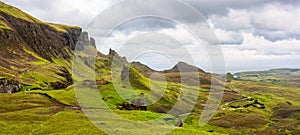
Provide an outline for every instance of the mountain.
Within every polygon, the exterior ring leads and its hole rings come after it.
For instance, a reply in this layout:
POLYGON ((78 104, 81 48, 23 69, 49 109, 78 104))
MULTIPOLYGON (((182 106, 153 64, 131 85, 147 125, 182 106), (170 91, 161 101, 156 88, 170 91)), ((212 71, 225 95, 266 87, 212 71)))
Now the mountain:
POLYGON ((199 72, 206 73, 201 69, 199 68, 188 64, 184 62, 180 62, 178 63, 172 68, 168 70, 165 70, 164 73, 179 72, 199 72))
POLYGON ((93 122, 109 128, 118 134, 125 130, 133 134, 140 134, 145 131, 133 125, 129 127, 122 128, 118 126, 124 127, 124 121, 109 117, 106 113, 111 112, 132 122, 151 120, 165 125, 157 127, 150 126, 151 133, 160 135, 163 130, 175 129, 168 134, 291 134, 300 134, 300 102, 299 73, 299 69, 278 69, 265 71, 234 74, 241 77, 233 80, 231 73, 224 76, 206 72, 196 67, 180 61, 172 69, 164 71, 156 71, 139 62, 129 62, 115 51, 110 49, 107 56, 95 50, 95 40, 89 37, 87 32, 83 32, 80 27, 42 22, 18 9, 0 2, 0 134, 105 134, 89 121, 87 117, 83 112, 91 108, 92 117, 96 117, 93 122), (202 126, 199 126, 199 119, 207 107, 208 111, 213 111, 209 106, 220 101, 210 121, 202 126), (213 90, 210 89, 212 80, 223 85, 225 79, 232 80, 225 83, 226 87, 217 87, 213 90), (147 111, 139 109, 136 104, 142 97, 147 105, 147 111), (108 108, 100 108, 100 115, 98 115, 95 107, 99 102, 103 100, 108 108), (93 85, 97 84, 96 90, 84 87, 93 85), (189 105, 193 109, 188 113, 184 112, 189 105), (271 83, 267 82, 268 77, 276 80, 271 83), (96 54, 94 59, 88 54, 96 54), (283 82, 290 83, 292 85, 283 85, 283 82), (192 107, 192 100, 197 101, 192 107), (88 102, 79 101, 86 98, 88 102), (182 78, 186 82, 182 86, 182 78), (200 80, 194 75, 199 75, 200 80), (72 61, 75 55, 76 61, 72 61), (187 119, 183 120, 186 115, 187 119))
POLYGON ((141 73, 147 77, 148 77, 154 72, 159 72, 152 69, 148 66, 142 63, 138 62, 133 62, 129 64, 141 73))
POLYGON ((206 72, 199 68, 192 65, 190 65, 184 62, 179 62, 172 68, 168 70, 163 71, 164 76, 168 79, 166 80, 173 82, 180 83, 184 81, 188 85, 195 86, 199 86, 199 84, 201 88, 204 88, 209 89, 211 84, 211 80, 214 79, 217 81, 215 82, 222 82, 222 80, 216 78, 217 77, 212 77, 212 74, 206 72), (182 76, 188 76, 184 78, 182 76), (194 77, 192 76, 197 76, 199 77, 194 77), (188 77, 189 76, 191 77, 188 77))
MULTIPOLYGON (((31 16, 16 8, 1 2, 0 5, 0 11, 1 31, 0 40, 1 44, 0 65, 1 70, 0 73, 1 78, 5 78, 18 81, 23 85, 25 89, 59 89, 69 87, 72 83, 71 74, 71 64, 75 47, 78 40, 82 41, 86 44, 90 44, 95 46, 95 42, 93 38, 89 38, 87 32, 82 32, 81 27, 49 23, 43 22, 31 16)), ((189 65, 182 62, 180 62, 171 69, 162 72, 167 78, 167 80, 179 83, 181 81, 178 67, 183 68, 184 72, 197 71, 202 75, 203 75, 201 84, 210 85, 210 76, 202 70, 194 66, 189 65)), ((108 72, 112 59, 108 58, 118 54, 111 49, 108 57, 100 53, 97 64, 99 68, 105 68, 108 72), (102 65, 105 59, 107 64, 102 65)), ((133 62, 131 64, 138 72, 147 77, 149 77, 152 73, 156 71, 141 63, 133 62)), ((97 78, 100 80, 104 78, 109 79, 110 74, 106 72, 104 76, 97 78)), ((197 83, 193 79, 190 84, 197 83)), ((122 63, 128 63, 126 60, 122 63)))
POLYGON ((83 33, 81 37, 82 30, 81 27, 56 24, 43 22, 33 17, 14 7, 7 5, 0 1, 0 44, 1 42, 0 51, 0 74, 1 78, 12 79, 18 81, 28 88, 26 89, 57 89, 64 88, 72 84, 71 74, 70 73, 72 56, 72 52, 75 48, 76 43, 80 37, 83 38, 93 44, 92 39, 88 39, 87 33, 83 33))

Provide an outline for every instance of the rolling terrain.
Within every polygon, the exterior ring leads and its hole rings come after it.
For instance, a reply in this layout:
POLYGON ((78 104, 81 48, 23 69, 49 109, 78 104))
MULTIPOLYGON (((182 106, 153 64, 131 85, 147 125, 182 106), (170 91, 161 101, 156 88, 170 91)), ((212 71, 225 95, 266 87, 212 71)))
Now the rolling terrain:
MULTIPOLYGON (((94 91, 87 88, 77 86, 96 86, 97 90, 105 103, 113 112, 126 119, 137 121, 145 121, 158 118, 162 121, 167 122, 171 125, 158 130, 153 130, 153 134, 160 134, 159 130, 166 130, 172 126, 176 129, 168 134, 289 134, 300 134, 300 93, 299 70, 283 69, 255 72, 236 73, 241 79, 226 78, 227 82, 224 82, 225 78, 220 75, 209 73, 197 67, 180 62, 168 71, 156 71, 139 62, 128 62, 125 57, 120 56, 113 49, 106 55, 96 51, 94 39, 89 37, 87 32, 82 32, 82 29, 76 26, 72 26, 42 22, 18 9, 0 2, 0 126, 0 134, 106 134, 92 124, 84 113, 85 107, 92 107, 96 104, 97 100, 84 104, 77 100, 78 94, 83 94, 94 91), (206 125, 199 126, 199 120, 208 99, 212 82, 217 82, 220 86, 225 84, 225 87, 220 87, 224 93, 217 111, 206 125), (197 97, 195 105, 189 114, 184 114, 183 108, 177 109, 174 115, 167 114, 179 100, 189 105, 192 101, 181 99, 182 88, 187 89, 186 94, 197 97), (132 105, 132 99, 136 99, 139 93, 145 93, 147 102, 157 101, 147 107, 147 111, 137 110, 132 105), (84 64, 72 68, 74 55, 78 58, 76 62, 84 64), (90 58, 85 52, 96 53, 96 58, 90 58), (123 96, 128 97, 127 99, 120 96, 117 90, 121 90, 123 96), (183 114, 188 116, 184 121, 180 121, 183 114), (163 90, 162 98, 156 97, 163 90), (81 50, 76 53, 75 48, 81 50), (95 69, 95 75, 91 71, 95 69), (77 71, 85 72, 81 74, 77 71), (200 80, 194 76, 199 76, 200 80)), ((122 123, 114 118, 106 119, 109 123, 104 123, 102 118, 95 120, 102 125, 112 123, 116 126, 111 129, 121 127, 122 123)), ((131 135, 139 132, 137 128, 128 128, 131 135)), ((116 131, 126 129, 116 129, 116 131)))
POLYGON ((248 80, 264 82, 279 84, 283 85, 288 86, 300 87, 300 69, 295 69, 283 68, 281 69, 273 69, 264 71, 260 71, 244 72, 236 73, 235 75, 240 77, 241 79, 248 80))

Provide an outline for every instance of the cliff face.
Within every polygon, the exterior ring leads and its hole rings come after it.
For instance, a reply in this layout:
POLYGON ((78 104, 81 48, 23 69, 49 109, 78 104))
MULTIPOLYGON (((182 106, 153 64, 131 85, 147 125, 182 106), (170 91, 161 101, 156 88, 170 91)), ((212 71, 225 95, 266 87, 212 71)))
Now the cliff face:
POLYGON ((89 44, 95 46, 95 41, 93 38, 89 38, 87 32, 82 32, 82 28, 75 26, 70 26, 43 22, 31 16, 16 8, 1 2, 0 3, 0 78, 4 78, 10 80, 19 80, 17 81, 6 81, 5 85, 1 81, 0 87, 4 89, 0 92, 9 92, 8 87, 5 86, 13 86, 19 82, 24 86, 29 87, 25 89, 37 88, 38 89, 59 89, 67 87, 72 84, 71 74, 71 63, 73 56, 73 51, 75 48, 77 41, 83 41, 79 44, 89 44))
POLYGON ((1 33, 2 39, 10 42, 21 43, 28 45, 32 50, 40 56, 52 62, 52 57, 69 59, 70 57, 65 47, 67 47, 70 49, 74 49, 79 36, 80 36, 82 29, 75 27, 65 28, 65 31, 60 31, 50 26, 45 23, 40 24, 38 23, 29 22, 25 20, 20 19, 0 11, 0 15, 6 23, 11 29, 9 30, 5 30, 5 32, 1 33))

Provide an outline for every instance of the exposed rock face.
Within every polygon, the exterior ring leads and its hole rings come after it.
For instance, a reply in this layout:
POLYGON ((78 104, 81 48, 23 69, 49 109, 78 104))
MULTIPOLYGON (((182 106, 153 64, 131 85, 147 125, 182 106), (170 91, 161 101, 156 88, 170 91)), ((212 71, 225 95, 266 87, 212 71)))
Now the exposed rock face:
POLYGON ((4 3, 0 2, 0 73, 0 77, 14 79, 16 72, 21 71, 20 83, 36 88, 45 89, 58 89, 65 88, 73 84, 71 76, 70 66, 75 48, 78 44, 96 46, 95 39, 89 37, 87 32, 82 32, 82 28, 75 26, 70 26, 43 22, 29 15, 14 7, 7 5, 4 3), (48 71, 50 71, 45 75, 44 71, 48 71))
POLYGON ((65 81, 50 82, 48 85, 49 88, 52 89, 61 89, 66 88, 71 85, 73 84, 72 76, 66 68, 62 68, 60 71, 62 72, 57 74, 65 78, 65 81))
POLYGON ((10 42, 14 42, 28 45, 35 52, 47 60, 51 61, 53 57, 65 58, 66 59, 71 57, 67 52, 65 47, 69 47, 70 49, 74 49, 77 41, 81 33, 81 28, 67 28, 65 32, 59 31, 52 27, 46 24, 42 24, 30 22, 12 16, 0 11, 0 16, 4 17, 6 23, 12 28, 11 32, 7 32, 1 33, 3 39, 7 38, 10 42))
POLYGON ((124 66, 121 74, 121 80, 124 81, 128 79, 129 74, 129 70, 130 70, 128 66, 124 66))
POLYGON ((92 47, 96 48, 96 42, 94 38, 88 36, 88 32, 82 32, 78 39, 77 43, 76 44, 76 49, 79 50, 83 50, 84 48, 84 46, 89 45, 94 46, 92 47))
POLYGON ((20 91, 21 87, 17 81, 11 80, 4 78, 2 79, 0 79, 0 93, 14 93, 20 91))

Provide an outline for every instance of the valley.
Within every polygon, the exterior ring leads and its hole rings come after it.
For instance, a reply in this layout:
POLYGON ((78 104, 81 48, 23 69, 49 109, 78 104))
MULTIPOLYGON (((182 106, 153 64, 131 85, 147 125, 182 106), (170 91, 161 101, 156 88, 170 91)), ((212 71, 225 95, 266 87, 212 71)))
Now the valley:
POLYGON ((112 130, 117 134, 124 130, 130 134, 140 134, 144 132, 134 126, 122 128, 124 123, 115 117, 111 117, 110 111, 123 118, 134 121, 149 121, 157 118, 156 124, 166 124, 158 127, 147 127, 155 134, 175 128, 168 134, 172 135, 193 134, 264 134, 300 134, 300 92, 299 69, 277 69, 265 71, 234 73, 235 78, 207 72, 197 67, 188 64, 184 62, 180 62, 170 69, 163 71, 156 71, 139 62, 128 62, 125 57, 121 56, 115 51, 110 49, 108 54, 104 54, 96 50, 95 40, 79 27, 43 22, 16 8, 0 2, 0 122, 0 134, 107 134, 96 126, 98 124, 112 130), (211 98, 215 101, 220 100, 218 108, 209 121, 203 125, 199 125, 199 121, 213 88, 223 96, 211 98), (145 94, 145 102, 149 104, 146 111, 136 108, 131 100, 138 99, 141 93, 145 94), (172 110, 179 100, 185 105, 193 104, 193 100, 197 100, 189 113, 185 112, 185 106, 172 110), (101 117, 96 113, 86 114, 90 111, 101 112, 101 117), (191 98, 182 98, 183 93, 191 98), (95 58, 91 58, 88 54, 95 54, 95 58), (212 87, 212 81, 217 85, 212 87), (185 120, 180 121, 186 116, 185 120))

